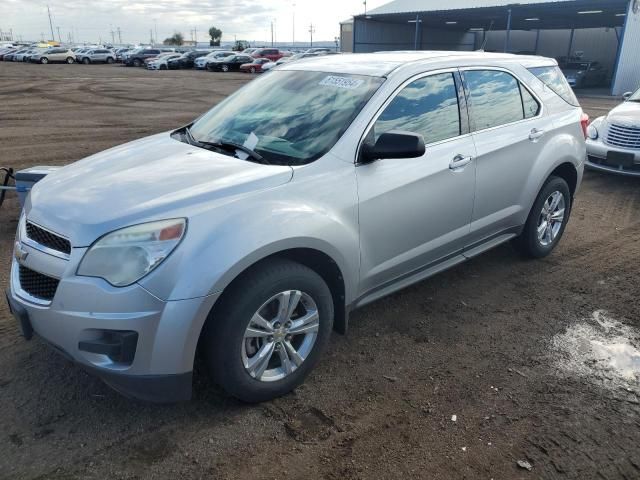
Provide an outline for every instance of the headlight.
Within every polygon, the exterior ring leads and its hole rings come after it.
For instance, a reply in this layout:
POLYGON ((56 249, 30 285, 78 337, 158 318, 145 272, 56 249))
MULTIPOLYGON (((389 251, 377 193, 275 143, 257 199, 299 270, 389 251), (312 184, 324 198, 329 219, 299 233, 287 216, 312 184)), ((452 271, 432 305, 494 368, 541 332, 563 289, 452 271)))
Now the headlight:
POLYGON ((184 235, 186 228, 186 219, 172 219, 141 224, 117 230, 106 235, 94 243, 85 254, 77 270, 77 275, 82 276, 101 277, 114 286, 119 287, 130 285, 141 279, 159 265, 176 247, 184 235))
POLYGON ((591 140, 595 140, 598 138, 599 134, 597 128, 592 124, 590 124, 587 129, 587 135, 591 140))

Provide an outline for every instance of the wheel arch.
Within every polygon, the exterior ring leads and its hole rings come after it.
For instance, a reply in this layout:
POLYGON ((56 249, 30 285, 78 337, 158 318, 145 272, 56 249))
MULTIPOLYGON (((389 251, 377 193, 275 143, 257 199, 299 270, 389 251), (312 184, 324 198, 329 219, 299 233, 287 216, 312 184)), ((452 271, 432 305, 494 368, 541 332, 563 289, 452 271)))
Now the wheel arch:
POLYGON ((578 172, 574 164, 570 162, 564 162, 559 165, 549 174, 547 178, 554 176, 560 177, 566 181, 568 185, 570 190, 571 196, 573 198, 576 192, 578 183, 578 172))
MULTIPOLYGON (((343 269, 333 256, 319 248, 307 246, 286 248, 264 254, 258 258, 254 258, 249 262, 240 262, 241 267, 233 269, 231 275, 223 280, 224 286, 221 290, 221 294, 212 307, 211 312, 214 312, 227 292, 243 281, 244 276, 251 275, 251 271, 257 269, 266 262, 279 258, 290 260, 306 266, 321 276, 331 291, 334 307, 334 329, 340 333, 346 333, 348 325, 348 316, 346 306, 346 287, 343 269)), ((209 321, 209 317, 205 323, 209 321)))

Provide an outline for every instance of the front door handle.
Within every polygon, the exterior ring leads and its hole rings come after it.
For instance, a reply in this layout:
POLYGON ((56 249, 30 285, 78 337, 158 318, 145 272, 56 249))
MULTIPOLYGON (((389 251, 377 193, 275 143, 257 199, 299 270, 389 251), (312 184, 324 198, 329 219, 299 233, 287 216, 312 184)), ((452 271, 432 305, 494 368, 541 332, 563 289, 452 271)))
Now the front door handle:
POLYGON ((466 156, 459 154, 457 154, 450 163, 449 168, 452 170, 460 170, 464 168, 466 166, 473 160, 473 156, 466 156))
POLYGON ((529 139, 532 141, 536 141, 540 138, 545 134, 545 131, 540 129, 536 128, 532 129, 529 135, 529 139))

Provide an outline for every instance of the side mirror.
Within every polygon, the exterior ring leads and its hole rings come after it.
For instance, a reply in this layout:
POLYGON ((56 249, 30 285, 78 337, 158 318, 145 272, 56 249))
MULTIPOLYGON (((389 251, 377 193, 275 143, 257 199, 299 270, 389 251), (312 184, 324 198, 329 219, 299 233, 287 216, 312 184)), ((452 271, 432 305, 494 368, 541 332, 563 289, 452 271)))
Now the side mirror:
POLYGON ((391 131, 382 134, 378 139, 373 146, 364 144, 361 152, 361 161, 364 163, 369 163, 379 159, 391 159, 414 158, 421 157, 426 151, 423 137, 419 134, 405 131, 391 131))
POLYGON ((633 94, 633 92, 627 92, 623 94, 623 97, 625 101, 629 99, 633 94))

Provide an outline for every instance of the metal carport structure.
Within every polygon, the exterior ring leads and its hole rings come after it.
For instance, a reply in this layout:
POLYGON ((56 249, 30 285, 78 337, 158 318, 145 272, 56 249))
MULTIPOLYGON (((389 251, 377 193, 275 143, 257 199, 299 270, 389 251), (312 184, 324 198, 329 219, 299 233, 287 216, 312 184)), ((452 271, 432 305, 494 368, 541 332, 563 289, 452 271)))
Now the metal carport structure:
POLYGON ((485 46, 487 32, 505 32, 499 50, 507 52, 513 51, 511 43, 513 33, 522 31, 535 32, 531 53, 537 53, 541 32, 567 30, 570 34, 567 39, 566 52, 570 55, 575 32, 590 29, 612 29, 615 33, 615 43, 611 92, 616 95, 640 87, 640 56, 637 52, 640 47, 640 0, 527 0, 517 4, 511 0, 446 0, 396 0, 364 14, 353 17, 353 52, 368 52, 384 50, 474 50, 485 46))

